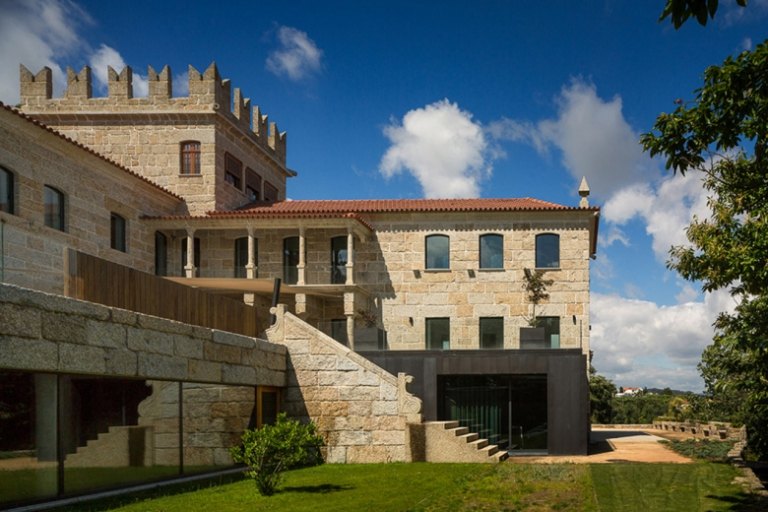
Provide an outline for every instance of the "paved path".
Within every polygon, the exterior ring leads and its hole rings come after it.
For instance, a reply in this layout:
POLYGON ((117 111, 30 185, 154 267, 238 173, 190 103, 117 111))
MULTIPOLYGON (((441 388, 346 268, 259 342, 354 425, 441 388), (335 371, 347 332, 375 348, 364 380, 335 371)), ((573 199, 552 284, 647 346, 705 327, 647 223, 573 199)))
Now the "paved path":
POLYGON ((693 463, 691 459, 678 454, 659 442, 664 438, 643 431, 618 429, 593 429, 589 449, 589 454, 585 456, 533 456, 511 457, 507 460, 516 463, 603 463, 636 462, 693 463))

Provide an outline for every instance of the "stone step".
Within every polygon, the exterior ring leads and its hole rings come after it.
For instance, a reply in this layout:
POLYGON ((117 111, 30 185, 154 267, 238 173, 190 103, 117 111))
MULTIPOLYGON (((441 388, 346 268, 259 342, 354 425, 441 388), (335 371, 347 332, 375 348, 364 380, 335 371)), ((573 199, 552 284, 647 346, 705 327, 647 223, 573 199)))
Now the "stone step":
POLYGON ((472 446, 479 450, 487 446, 488 444, 488 440, 486 439, 477 439, 469 443, 472 446))
POLYGON ((491 456, 499 452, 498 446, 496 445, 489 445, 480 449, 481 452, 485 452, 488 456, 491 456))
POLYGON ((451 432, 458 437, 469 433, 469 428, 465 427, 455 427, 457 428, 447 429, 451 432))
POLYGON ((468 443, 476 441, 479 437, 480 436, 476 433, 470 433, 472 432, 458 436, 458 437, 468 443))
POLYGON ((497 460, 497 462, 501 462, 507 460, 509 457, 509 453, 506 451, 500 451, 495 454, 491 456, 497 460))
POLYGON ((443 424, 445 429, 447 430, 456 428, 460 426, 460 425, 459 421, 444 421, 443 424))

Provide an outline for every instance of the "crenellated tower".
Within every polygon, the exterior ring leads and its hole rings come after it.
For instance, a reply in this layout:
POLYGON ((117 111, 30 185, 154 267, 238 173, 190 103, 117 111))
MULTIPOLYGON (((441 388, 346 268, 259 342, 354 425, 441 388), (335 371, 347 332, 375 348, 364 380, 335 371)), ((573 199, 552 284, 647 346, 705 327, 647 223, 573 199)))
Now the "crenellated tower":
POLYGON ((159 73, 149 65, 146 80, 146 96, 135 97, 139 83, 129 66, 119 72, 111 67, 107 69, 107 97, 93 97, 92 69, 85 65, 79 73, 67 68, 67 84, 63 97, 52 97, 52 70, 46 67, 34 74, 24 66, 20 67, 21 110, 60 132, 177 193, 186 199, 191 213, 236 208, 253 201, 271 201, 285 199, 287 178, 296 175, 286 165, 286 135, 243 95, 239 88, 232 89, 230 81, 221 77, 216 64, 212 63, 203 73, 190 65, 188 69, 188 95, 173 96, 173 76, 169 66, 164 66, 159 73))

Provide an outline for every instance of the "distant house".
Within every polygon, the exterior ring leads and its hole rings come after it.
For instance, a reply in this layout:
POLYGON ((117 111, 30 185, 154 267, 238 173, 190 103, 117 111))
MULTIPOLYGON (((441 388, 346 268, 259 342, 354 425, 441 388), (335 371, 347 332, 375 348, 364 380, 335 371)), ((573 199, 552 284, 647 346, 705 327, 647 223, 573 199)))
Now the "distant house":
POLYGON ((244 428, 271 422, 278 411, 317 423, 326 440, 326 460, 339 463, 426 460, 501 460, 509 452, 586 453, 588 435, 589 265, 596 252, 599 209, 587 204, 588 189, 583 181, 579 206, 566 206, 532 198, 452 199, 287 200, 287 182, 299 174, 286 165, 287 136, 211 66, 203 73, 189 67, 189 96, 173 97, 170 70, 148 70, 149 95, 133 98, 131 69, 109 70, 109 95, 93 98, 90 69, 69 73, 65 96, 53 99, 50 68, 34 74, 21 66, 21 108, 0 107, 0 352, 0 403, 14 403, 14 412, 0 415, 0 452, 9 452, 42 475, 35 490, 0 497, 0 506, 85 491, 75 476, 82 468, 100 468, 106 487, 231 466, 228 450, 244 428), (552 283, 534 313, 524 288, 526 271, 541 270, 552 283), (282 280, 278 307, 271 308, 276 279, 282 280))
POLYGON ((616 395, 617 397, 628 396, 635 396, 642 393, 644 389, 637 387, 622 387, 616 395))

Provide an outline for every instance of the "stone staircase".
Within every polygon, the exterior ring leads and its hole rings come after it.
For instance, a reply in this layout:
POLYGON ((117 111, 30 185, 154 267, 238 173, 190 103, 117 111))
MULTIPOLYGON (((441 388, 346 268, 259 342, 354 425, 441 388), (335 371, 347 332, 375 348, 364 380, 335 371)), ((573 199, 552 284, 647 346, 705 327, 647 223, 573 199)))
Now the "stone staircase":
POLYGON ((507 451, 499 449, 497 445, 490 445, 487 439, 480 438, 479 434, 469 431, 469 427, 461 427, 458 421, 428 421, 421 424, 424 436, 424 460, 431 462, 501 462, 508 458, 507 451))

